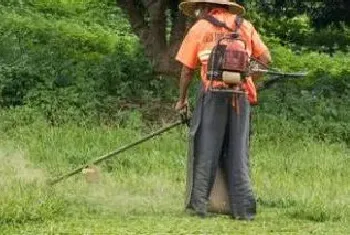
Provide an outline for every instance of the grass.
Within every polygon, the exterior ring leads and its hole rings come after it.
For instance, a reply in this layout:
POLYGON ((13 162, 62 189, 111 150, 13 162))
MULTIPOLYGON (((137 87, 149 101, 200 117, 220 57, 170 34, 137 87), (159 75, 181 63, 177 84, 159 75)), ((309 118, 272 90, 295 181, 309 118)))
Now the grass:
MULTIPOLYGON (((139 118, 130 119, 127 128, 117 127, 67 125, 53 128, 43 123, 39 115, 30 117, 25 109, 19 109, 16 114, 0 110, 0 234, 197 234, 350 234, 350 200, 350 151, 343 143, 331 144, 315 141, 305 131, 303 126, 283 120, 278 116, 257 116, 256 129, 252 144, 252 178, 259 205, 257 219, 251 223, 235 221, 224 215, 201 219, 186 214, 183 209, 186 150, 186 128, 182 127, 165 134, 101 164, 102 180, 98 185, 87 185, 81 173, 53 187, 45 185, 46 179, 62 174, 79 165, 137 139, 145 132, 139 118)), ((112 50, 125 37, 131 54, 136 39, 130 32, 130 28, 126 20, 115 7, 107 7, 104 1, 51 1, 37 0, 28 4, 23 1, 12 1, 0 4, 3 34, 3 58, 17 58, 15 47, 9 47, 16 36, 25 36, 30 46, 45 55, 46 50, 58 50, 56 46, 62 45, 80 60, 87 61, 112 50), (7 33, 14 30, 15 34, 7 33)), ((279 48, 273 52, 276 67, 286 70, 308 68, 312 71, 326 67, 334 74, 347 69, 346 56, 337 56, 332 59, 312 53, 296 59, 290 50, 279 48)), ((276 103, 266 101, 265 113, 276 113, 276 103)), ((321 105, 319 112, 328 110, 321 105)), ((345 107, 341 106, 346 118, 345 107)))
POLYGON ((224 217, 219 217, 202 220, 187 216, 181 213, 174 213, 170 215, 155 215, 133 216, 110 218, 80 219, 56 221, 49 221, 42 224, 33 224, 20 228, 20 234, 56 234, 60 233, 69 234, 347 234, 348 230, 336 223, 328 222, 321 224, 316 224, 306 220, 291 220, 287 217, 280 216, 276 211, 265 211, 260 214, 264 219, 257 219, 254 223, 240 222, 236 222, 224 217))
POLYGON ((2 194, 0 196, 0 233, 7 234, 194 234, 348 234, 350 230, 349 220, 350 216, 349 149, 343 144, 329 144, 313 141, 306 135, 296 131, 296 126, 285 121, 269 122, 258 116, 256 120, 257 127, 252 144, 252 177, 259 204, 259 215, 255 221, 250 223, 235 221, 225 216, 214 216, 204 219, 193 217, 183 212, 183 204, 186 151, 186 127, 181 127, 134 148, 100 165, 102 176, 101 183, 94 185, 86 184, 82 175, 75 176, 51 188, 44 183, 46 179, 68 171, 74 167, 142 136, 140 123, 136 122, 127 128, 107 127, 86 127, 71 125, 51 127, 39 122, 28 125, 18 126, 1 133, 0 170, 2 194))

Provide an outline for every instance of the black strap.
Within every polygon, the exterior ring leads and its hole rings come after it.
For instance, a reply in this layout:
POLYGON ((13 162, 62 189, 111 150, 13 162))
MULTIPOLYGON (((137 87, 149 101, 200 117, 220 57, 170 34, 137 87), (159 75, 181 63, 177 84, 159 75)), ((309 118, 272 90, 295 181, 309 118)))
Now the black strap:
POLYGON ((235 19, 235 22, 236 28, 235 30, 237 33, 243 23, 244 22, 244 18, 241 17, 237 15, 235 19))
POLYGON ((235 26, 236 26, 234 30, 226 25, 225 23, 219 20, 213 16, 211 15, 206 15, 202 18, 205 20, 206 20, 213 25, 217 27, 222 27, 230 31, 236 32, 236 34, 243 23, 245 19, 237 15, 235 19, 235 26))

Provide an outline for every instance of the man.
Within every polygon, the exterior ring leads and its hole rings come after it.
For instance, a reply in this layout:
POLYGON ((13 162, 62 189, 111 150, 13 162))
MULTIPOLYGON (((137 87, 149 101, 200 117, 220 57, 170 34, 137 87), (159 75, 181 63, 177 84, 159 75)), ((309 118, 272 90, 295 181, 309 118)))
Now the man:
MULTIPOLYGON (((187 90, 198 63, 201 63, 201 87, 191 121, 190 136, 190 144, 188 160, 186 207, 193 210, 197 215, 205 216, 207 212, 208 202, 217 172, 219 168, 223 170, 227 183, 230 211, 233 218, 247 220, 255 219, 256 211, 256 203, 250 182, 248 149, 249 145, 250 104, 257 102, 257 94, 253 80, 259 78, 260 74, 252 74, 251 77, 246 77, 242 83, 243 95, 239 95, 235 102, 238 107, 233 107, 233 95, 225 93, 214 93, 208 90, 207 65, 209 56, 218 39, 232 32, 223 27, 218 27, 202 18, 209 15, 224 23, 233 30, 236 26, 236 17, 245 14, 245 8, 236 3, 228 0, 188 0, 180 4, 180 8, 185 15, 197 18, 197 22, 191 28, 184 39, 176 59, 183 64, 180 82, 180 97, 174 108, 182 113, 187 107, 187 90)), ((248 21, 244 20, 238 29, 239 36, 246 42, 246 50, 249 56, 256 58, 267 64, 271 61, 269 52, 256 30, 248 21)), ((219 82, 215 84, 220 86, 219 82)))

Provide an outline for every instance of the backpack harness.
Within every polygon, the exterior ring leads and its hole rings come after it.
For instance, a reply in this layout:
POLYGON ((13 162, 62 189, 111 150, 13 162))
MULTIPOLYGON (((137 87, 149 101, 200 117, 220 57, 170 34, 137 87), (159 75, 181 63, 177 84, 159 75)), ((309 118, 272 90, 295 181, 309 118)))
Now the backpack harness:
POLYGON ((202 18, 217 27, 222 27, 232 32, 227 36, 220 38, 211 52, 208 61, 207 79, 209 80, 209 85, 208 90, 212 92, 226 92, 234 94, 233 105, 238 113, 239 108, 237 96, 241 94, 246 94, 241 87, 242 81, 245 80, 249 72, 249 56, 247 50, 246 42, 240 38, 238 31, 244 20, 241 16, 236 16, 235 23, 235 28, 234 30, 229 27, 223 22, 210 15, 207 15, 202 18), (224 82, 225 86, 221 88, 214 87, 213 84, 215 81, 224 82))

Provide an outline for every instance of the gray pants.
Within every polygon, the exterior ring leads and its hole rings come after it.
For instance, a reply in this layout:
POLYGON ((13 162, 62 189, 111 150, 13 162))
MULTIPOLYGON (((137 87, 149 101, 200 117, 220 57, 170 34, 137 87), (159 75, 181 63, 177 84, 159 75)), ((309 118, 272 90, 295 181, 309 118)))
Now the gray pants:
POLYGON ((222 167, 228 186, 228 190, 231 213, 234 218, 245 219, 250 219, 254 217, 256 213, 256 202, 252 190, 250 181, 249 160, 249 138, 250 116, 250 105, 245 95, 240 95, 238 103, 240 105, 238 114, 232 105, 232 94, 206 92, 200 91, 197 99, 197 103, 194 111, 190 131, 190 142, 187 169, 187 174, 186 207, 201 213, 205 213, 207 209, 208 198, 210 194, 218 167, 222 167))

